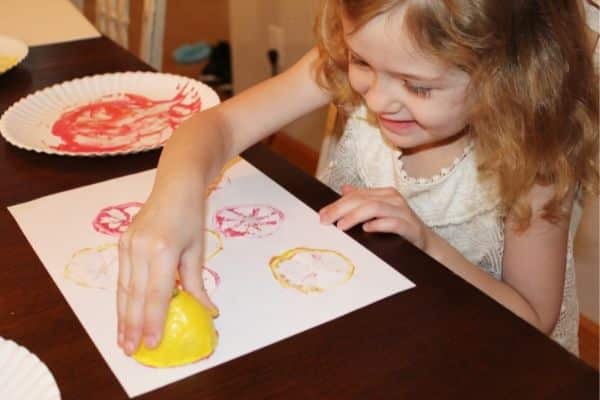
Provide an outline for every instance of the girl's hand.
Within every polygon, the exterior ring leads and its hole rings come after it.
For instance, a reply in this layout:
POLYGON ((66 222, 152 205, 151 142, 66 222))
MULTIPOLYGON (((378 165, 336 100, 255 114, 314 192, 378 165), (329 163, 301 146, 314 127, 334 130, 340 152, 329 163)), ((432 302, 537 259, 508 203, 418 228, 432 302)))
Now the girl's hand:
POLYGON ((367 232, 381 232, 394 233, 401 236, 422 250, 427 252, 428 238, 431 232, 409 206, 405 199, 393 188, 360 189, 346 184, 342 188, 342 197, 333 203, 321 209, 319 213, 322 223, 333 223, 337 221, 337 227, 345 231, 362 222, 363 230, 367 232))
POLYGON ((184 289, 192 294, 216 314, 217 310, 205 293, 202 280, 204 216, 203 199, 196 201, 183 201, 172 196, 168 198, 155 198, 151 196, 128 229, 120 238, 119 249, 119 271, 117 292, 118 344, 129 356, 135 352, 142 338, 146 346, 151 348, 158 345, 162 337, 167 310, 173 292, 178 270, 184 289))

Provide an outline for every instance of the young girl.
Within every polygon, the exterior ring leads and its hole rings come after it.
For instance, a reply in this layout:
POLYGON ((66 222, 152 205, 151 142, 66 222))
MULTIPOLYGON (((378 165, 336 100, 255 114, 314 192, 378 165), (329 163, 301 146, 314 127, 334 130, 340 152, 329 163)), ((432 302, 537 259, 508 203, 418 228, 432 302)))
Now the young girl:
POLYGON ((547 1, 543 0, 324 0, 317 26, 319 45, 288 71, 184 122, 167 144, 160 159, 155 186, 146 204, 119 243, 118 344, 131 355, 142 338, 150 348, 159 343, 177 269, 185 288, 218 313, 203 291, 201 273, 205 188, 227 160, 303 114, 333 101, 350 113, 344 137, 325 178, 343 196, 320 211, 320 220, 345 230, 359 224, 366 232, 390 232, 401 236, 576 354, 578 316, 573 269, 572 240, 577 224, 576 200, 583 191, 597 193, 598 91, 580 9, 576 0, 547 1))

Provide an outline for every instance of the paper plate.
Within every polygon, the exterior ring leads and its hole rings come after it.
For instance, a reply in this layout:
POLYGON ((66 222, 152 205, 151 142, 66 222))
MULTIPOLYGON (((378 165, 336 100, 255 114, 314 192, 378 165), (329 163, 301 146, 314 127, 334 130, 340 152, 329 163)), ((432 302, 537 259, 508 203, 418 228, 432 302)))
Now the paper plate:
POLYGON ((57 400, 61 398, 59 390, 55 380, 51 373, 45 364, 36 356, 23 347, 10 340, 0 337, 0 399, 39 400, 57 400))
POLYGON ((61 83, 34 93, 20 100, 9 108, 0 119, 0 132, 8 142, 23 149, 52 154, 79 156, 100 156, 133 153, 161 147, 178 125, 194 113, 219 104, 219 98, 211 88, 200 82, 189 78, 168 74, 149 72, 127 72, 91 76, 61 83))
POLYGON ((28 47, 25 42, 18 39, 3 35, 0 35, 0 74, 2 74, 20 63, 28 54, 28 47))

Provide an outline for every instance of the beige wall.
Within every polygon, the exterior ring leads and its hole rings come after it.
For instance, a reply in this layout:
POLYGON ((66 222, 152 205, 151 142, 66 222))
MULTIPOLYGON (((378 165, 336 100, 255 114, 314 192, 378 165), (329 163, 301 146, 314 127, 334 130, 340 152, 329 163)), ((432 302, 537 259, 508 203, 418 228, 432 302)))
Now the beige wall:
MULTIPOLYGON (((314 44, 314 36, 312 32, 313 24, 320 0, 230 0, 230 35, 232 46, 234 90, 237 93, 269 77, 270 69, 266 54, 268 49, 268 26, 272 24, 280 26, 284 29, 285 43, 282 69, 289 67, 311 48, 314 44)), ((326 113, 326 109, 322 109, 300 119, 281 130, 304 143, 316 151, 320 149, 326 113)))

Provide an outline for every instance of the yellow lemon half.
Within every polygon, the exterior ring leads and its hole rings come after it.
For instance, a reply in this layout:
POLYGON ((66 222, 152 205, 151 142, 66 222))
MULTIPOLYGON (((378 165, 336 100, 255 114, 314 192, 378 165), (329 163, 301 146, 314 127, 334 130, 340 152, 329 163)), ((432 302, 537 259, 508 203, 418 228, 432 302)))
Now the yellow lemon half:
POLYGON ((142 343, 132 357, 142 364, 154 367, 174 367, 194 362, 206 358, 212 354, 217 344, 218 338, 213 323, 213 318, 210 311, 190 294, 184 291, 178 291, 172 299, 169 305, 163 337, 159 345, 153 349, 149 349, 142 343))
POLYGON ((19 62, 19 58, 14 56, 2 55, 0 55, 0 73, 2 73, 10 69, 14 66, 19 62))

